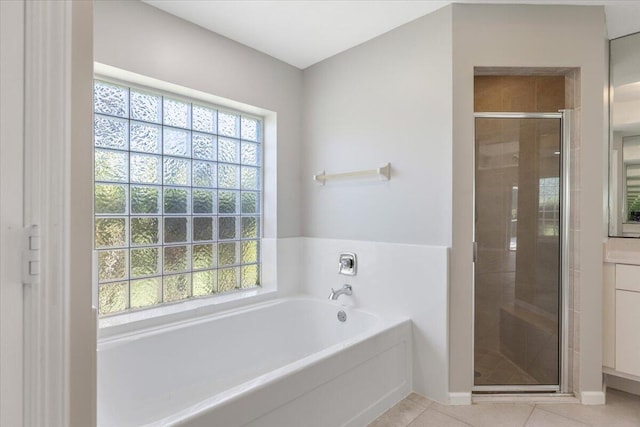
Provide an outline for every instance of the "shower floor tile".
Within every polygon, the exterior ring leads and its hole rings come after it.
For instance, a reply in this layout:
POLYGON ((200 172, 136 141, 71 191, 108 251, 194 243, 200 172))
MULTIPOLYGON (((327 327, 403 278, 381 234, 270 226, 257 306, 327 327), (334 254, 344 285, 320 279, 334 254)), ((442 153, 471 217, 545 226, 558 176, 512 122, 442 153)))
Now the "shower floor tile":
POLYGON ((475 385, 521 385, 538 384, 537 380, 499 353, 486 350, 476 349, 475 380, 475 385))

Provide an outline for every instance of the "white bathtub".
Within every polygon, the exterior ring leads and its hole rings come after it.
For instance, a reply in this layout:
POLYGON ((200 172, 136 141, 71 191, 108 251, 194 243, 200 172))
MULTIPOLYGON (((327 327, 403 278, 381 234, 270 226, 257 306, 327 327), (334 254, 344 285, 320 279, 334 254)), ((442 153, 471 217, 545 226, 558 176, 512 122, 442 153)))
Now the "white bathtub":
POLYGON ((411 391, 411 327, 408 319, 385 320, 370 313, 343 307, 331 302, 305 298, 291 298, 276 300, 229 312, 101 340, 98 346, 98 427, 157 426, 224 427, 247 426, 307 427, 363 426, 411 391), (339 310, 346 311, 347 319, 343 324, 336 318, 339 310))

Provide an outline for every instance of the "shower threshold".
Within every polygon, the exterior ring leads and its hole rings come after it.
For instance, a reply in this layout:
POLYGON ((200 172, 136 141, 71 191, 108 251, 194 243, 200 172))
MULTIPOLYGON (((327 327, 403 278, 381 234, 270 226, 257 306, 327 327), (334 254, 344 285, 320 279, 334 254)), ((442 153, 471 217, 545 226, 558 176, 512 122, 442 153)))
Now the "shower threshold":
POLYGON ((472 395, 472 404, 493 403, 523 403, 527 404, 548 403, 580 403, 580 400, 572 394, 568 393, 562 393, 558 392, 554 393, 543 392, 523 393, 491 393, 481 392, 483 393, 474 392, 472 395))
POLYGON ((479 385, 473 386, 472 391, 475 394, 486 394, 507 393, 511 394, 516 393, 552 393, 557 394, 561 391, 559 385, 537 385, 479 385))

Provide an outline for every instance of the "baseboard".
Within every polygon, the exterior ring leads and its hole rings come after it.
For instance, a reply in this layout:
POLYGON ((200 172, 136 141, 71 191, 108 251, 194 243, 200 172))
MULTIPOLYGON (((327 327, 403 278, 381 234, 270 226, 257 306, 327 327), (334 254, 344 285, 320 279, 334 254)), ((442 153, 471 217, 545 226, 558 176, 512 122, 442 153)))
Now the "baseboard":
POLYGON ((472 405, 471 392, 449 392, 449 405, 472 405))
POLYGON ((605 405, 605 395, 604 391, 581 391, 579 397, 580 395, 580 400, 583 405, 605 405))
POLYGON ((636 395, 640 395, 640 381, 611 374, 606 374, 605 379, 607 388, 615 389, 636 395))

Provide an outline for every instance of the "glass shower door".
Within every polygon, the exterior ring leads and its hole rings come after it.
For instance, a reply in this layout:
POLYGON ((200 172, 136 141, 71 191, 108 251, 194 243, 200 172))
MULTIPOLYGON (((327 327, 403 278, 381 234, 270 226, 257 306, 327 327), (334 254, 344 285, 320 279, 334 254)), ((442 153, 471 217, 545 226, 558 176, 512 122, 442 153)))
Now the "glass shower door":
POLYGON ((475 300, 474 368, 475 391, 528 390, 534 389, 557 390, 560 382, 561 270, 561 235, 562 231, 561 208, 561 158, 562 122, 560 114, 524 114, 476 114, 475 125, 475 268, 474 272, 475 300))

